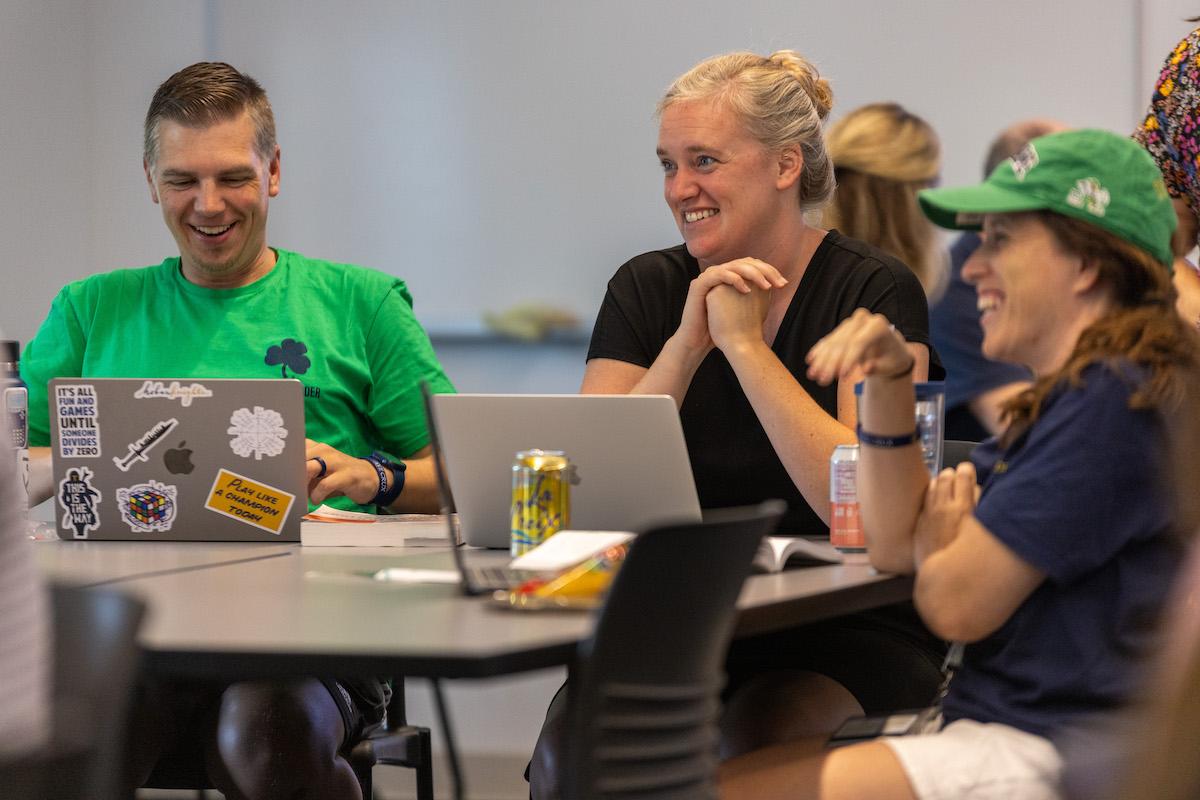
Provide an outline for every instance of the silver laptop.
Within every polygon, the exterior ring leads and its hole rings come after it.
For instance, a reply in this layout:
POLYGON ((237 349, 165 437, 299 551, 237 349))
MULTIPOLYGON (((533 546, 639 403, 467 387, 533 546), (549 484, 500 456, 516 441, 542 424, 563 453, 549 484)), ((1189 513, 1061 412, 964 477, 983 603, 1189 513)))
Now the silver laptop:
POLYGON ((515 452, 535 448, 564 451, 575 468, 580 482, 570 488, 570 529, 638 531, 664 521, 700 521, 701 513, 678 413, 673 399, 667 395, 532 395, 462 394, 432 396, 446 469, 465 543, 477 546, 508 549, 510 541, 511 470, 515 452))
POLYGON ((465 595, 472 596, 487 594, 499 590, 508 590, 516 588, 538 575, 532 572, 499 565, 469 565, 462 551, 462 540, 454 500, 450 492, 442 446, 436 418, 432 405, 433 396, 429 383, 423 380, 420 384, 431 452, 439 494, 441 513, 446 521, 448 539, 456 568, 460 576, 460 587, 465 595))
POLYGON ((307 512, 303 388, 298 380, 205 379, 55 378, 49 385, 51 451, 58 536, 64 539, 204 541, 299 541, 300 518, 307 512))

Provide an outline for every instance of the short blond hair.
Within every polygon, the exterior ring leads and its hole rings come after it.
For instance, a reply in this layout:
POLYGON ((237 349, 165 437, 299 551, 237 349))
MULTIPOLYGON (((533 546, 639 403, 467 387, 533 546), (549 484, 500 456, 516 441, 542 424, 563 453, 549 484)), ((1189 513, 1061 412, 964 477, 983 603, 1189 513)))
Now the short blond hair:
POLYGON ((920 209, 916 194, 936 181, 941 167, 940 142, 929 123, 895 103, 877 103, 857 108, 830 126, 827 138, 828 151, 835 167, 837 191, 823 215, 823 224, 872 245, 902 260, 915 274, 930 297, 936 297, 945 282, 946 265, 936 230, 920 209))
POLYGON ((790 145, 798 145, 804 162, 799 185, 799 204, 805 210, 818 207, 827 202, 834 190, 834 175, 822 135, 821 122, 832 108, 833 96, 829 83, 810 62, 793 50, 780 50, 766 57, 748 52, 736 52, 708 58, 675 80, 658 103, 658 116, 676 102, 709 99, 724 102, 737 115, 748 132, 770 150, 778 150, 790 145))
POLYGON ((158 155, 160 123, 165 120, 191 127, 205 127, 238 117, 243 112, 248 113, 254 126, 256 151, 266 162, 272 159, 276 145, 275 123, 270 103, 264 90, 256 80, 224 62, 198 62, 182 69, 171 76, 158 87, 152 99, 144 123, 144 159, 153 169, 158 155))

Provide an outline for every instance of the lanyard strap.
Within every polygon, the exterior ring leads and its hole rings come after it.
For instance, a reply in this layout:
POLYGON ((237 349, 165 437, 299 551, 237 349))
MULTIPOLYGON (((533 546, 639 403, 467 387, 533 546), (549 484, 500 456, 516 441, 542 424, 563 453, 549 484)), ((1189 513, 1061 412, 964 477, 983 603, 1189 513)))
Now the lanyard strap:
POLYGON ((951 642, 941 668, 943 677, 931 705, 939 708, 948 691, 955 672, 961 665, 964 651, 964 644, 960 642, 951 642))

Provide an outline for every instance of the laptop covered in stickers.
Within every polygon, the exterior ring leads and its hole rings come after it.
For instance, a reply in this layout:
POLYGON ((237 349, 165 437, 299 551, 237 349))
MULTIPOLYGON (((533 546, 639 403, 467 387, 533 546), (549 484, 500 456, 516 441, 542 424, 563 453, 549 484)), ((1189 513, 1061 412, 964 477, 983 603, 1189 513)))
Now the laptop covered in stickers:
POLYGON ((307 512, 303 388, 299 381, 288 379, 209 379, 55 378, 49 384, 49 410, 55 515, 60 539, 191 541, 300 541, 300 519, 307 512))

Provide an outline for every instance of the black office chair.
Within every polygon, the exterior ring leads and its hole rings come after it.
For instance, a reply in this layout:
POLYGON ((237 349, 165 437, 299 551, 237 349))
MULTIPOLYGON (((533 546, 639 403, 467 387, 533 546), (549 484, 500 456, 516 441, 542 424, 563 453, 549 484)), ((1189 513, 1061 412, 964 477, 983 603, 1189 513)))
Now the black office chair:
POLYGON ((395 681, 394 690, 387 711, 387 725, 354 746, 348 759, 362 788, 363 798, 372 798, 372 768, 377 764, 407 767, 415 771, 417 800, 434 800, 432 770, 432 754, 430 728, 407 725, 403 681, 395 681))
POLYGON ((699 800, 716 797, 717 731, 723 662, 735 619, 735 604, 761 538, 775 527, 785 507, 781 501, 771 501, 754 508, 732 509, 707 515, 704 523, 673 525, 646 531, 636 539, 609 592, 591 638, 581 643, 568 685, 566 738, 559 782, 566 800, 619 797, 623 800, 699 800))
POLYGON ((145 611, 142 602, 110 589, 88 589, 57 585, 50 588, 53 628, 52 730, 50 743, 21 763, 0 766, 0 796, 62 800, 111 800, 120 797, 126 725, 141 651, 135 639, 145 611))
POLYGON ((962 440, 952 440, 948 439, 943 441, 942 458, 943 468, 956 466, 960 463, 969 460, 970 454, 979 443, 978 442, 962 440))
MULTIPOLYGON (((407 724, 403 679, 394 679, 392 696, 387 709, 387 725, 355 744, 347 758, 360 785, 364 799, 373 797, 372 768, 377 764, 401 766, 415 770, 417 800, 434 800, 432 773, 432 753, 430 729, 407 724)), ((181 746, 166 754, 145 784, 146 788, 169 789, 196 789, 199 800, 205 798, 205 790, 213 789, 198 744, 184 741, 181 746)))

